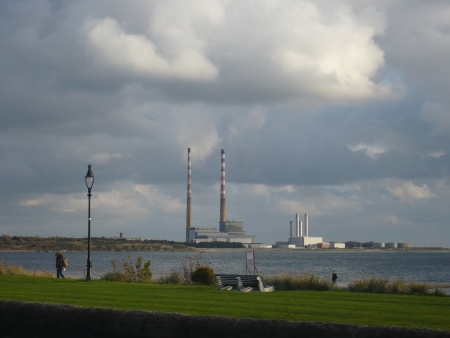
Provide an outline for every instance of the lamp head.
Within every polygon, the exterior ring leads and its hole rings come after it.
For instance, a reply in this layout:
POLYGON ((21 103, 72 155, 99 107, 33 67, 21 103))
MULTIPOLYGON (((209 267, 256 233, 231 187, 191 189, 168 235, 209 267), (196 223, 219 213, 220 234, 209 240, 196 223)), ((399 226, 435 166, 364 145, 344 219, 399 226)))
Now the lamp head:
POLYGON ((91 189, 94 183, 94 176, 91 168, 91 164, 89 164, 87 173, 85 177, 85 182, 88 189, 91 189))

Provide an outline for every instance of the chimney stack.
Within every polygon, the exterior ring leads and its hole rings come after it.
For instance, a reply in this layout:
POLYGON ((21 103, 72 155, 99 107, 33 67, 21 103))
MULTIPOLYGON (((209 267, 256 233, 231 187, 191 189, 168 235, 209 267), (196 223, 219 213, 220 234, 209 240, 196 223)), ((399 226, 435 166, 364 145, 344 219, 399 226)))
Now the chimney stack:
POLYGON ((296 233, 295 237, 300 237, 299 219, 299 214, 296 214, 295 217, 295 221, 296 233))
POLYGON ((308 237, 308 214, 303 215, 305 216, 305 237, 308 237))
POLYGON ((191 178, 191 157, 190 153, 191 151, 189 147, 188 150, 188 165, 187 170, 188 168, 187 181, 187 199, 186 220, 186 243, 189 239, 189 228, 192 227, 192 207, 191 202, 192 196, 191 183, 192 185, 191 178))
POLYGON ((222 148, 221 153, 221 179, 220 200, 220 222, 226 222, 226 202, 225 181, 225 152, 222 148))

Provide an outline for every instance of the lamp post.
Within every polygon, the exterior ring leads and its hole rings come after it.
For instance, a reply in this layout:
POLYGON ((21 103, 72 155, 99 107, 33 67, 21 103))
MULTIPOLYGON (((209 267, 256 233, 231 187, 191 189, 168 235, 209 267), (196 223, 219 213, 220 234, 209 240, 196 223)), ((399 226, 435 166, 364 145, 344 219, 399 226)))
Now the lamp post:
POLYGON ((87 173, 85 177, 85 182, 88 189, 88 195, 87 193, 88 199, 88 249, 87 268, 86 281, 90 281, 91 279, 91 270, 92 264, 90 248, 91 236, 91 228, 90 221, 91 223, 90 208, 90 202, 92 194, 91 193, 91 189, 94 183, 94 176, 91 168, 91 164, 89 164, 87 173))

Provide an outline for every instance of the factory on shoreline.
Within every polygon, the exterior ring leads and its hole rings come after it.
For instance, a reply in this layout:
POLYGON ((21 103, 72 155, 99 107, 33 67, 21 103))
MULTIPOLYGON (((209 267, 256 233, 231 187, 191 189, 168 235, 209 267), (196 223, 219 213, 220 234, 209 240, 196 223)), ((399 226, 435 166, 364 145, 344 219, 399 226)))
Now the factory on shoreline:
POLYGON ((186 242, 193 242, 197 243, 202 242, 240 242, 249 248, 253 243, 255 246, 256 236, 254 235, 247 235, 244 230, 242 221, 227 220, 226 213, 226 191, 225 168, 225 152, 223 148, 221 151, 221 176, 220 199, 220 207, 219 228, 212 226, 192 226, 192 197, 191 154, 191 149, 188 147, 188 158, 187 191, 186 227, 186 242))
POLYGON ((299 213, 295 214, 295 221, 290 221, 289 236, 287 241, 281 241, 271 245, 265 245, 260 243, 256 243, 256 235, 247 235, 243 228, 243 221, 227 220, 226 207, 226 181, 225 152, 223 148, 221 151, 221 174, 220 197, 220 204, 219 227, 211 226, 193 226, 192 221, 192 177, 191 154, 191 148, 188 148, 187 169, 187 201, 186 214, 185 241, 197 243, 204 242, 218 242, 241 243, 248 248, 269 248, 292 249, 302 249, 306 248, 315 249, 376 248, 398 248, 400 249, 413 247, 410 243, 400 243, 360 242, 354 241, 340 242, 332 241, 328 242, 324 242, 322 237, 309 237, 309 229, 308 214, 304 213, 304 223, 300 218, 299 213))

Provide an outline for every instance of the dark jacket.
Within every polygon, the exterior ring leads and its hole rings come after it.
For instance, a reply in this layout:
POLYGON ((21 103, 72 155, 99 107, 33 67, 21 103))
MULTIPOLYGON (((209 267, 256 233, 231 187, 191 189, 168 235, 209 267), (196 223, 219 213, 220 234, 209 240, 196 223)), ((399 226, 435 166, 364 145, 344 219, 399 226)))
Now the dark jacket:
POLYGON ((56 257, 56 268, 61 268, 63 267, 63 263, 64 257, 62 254, 57 254, 56 257))

